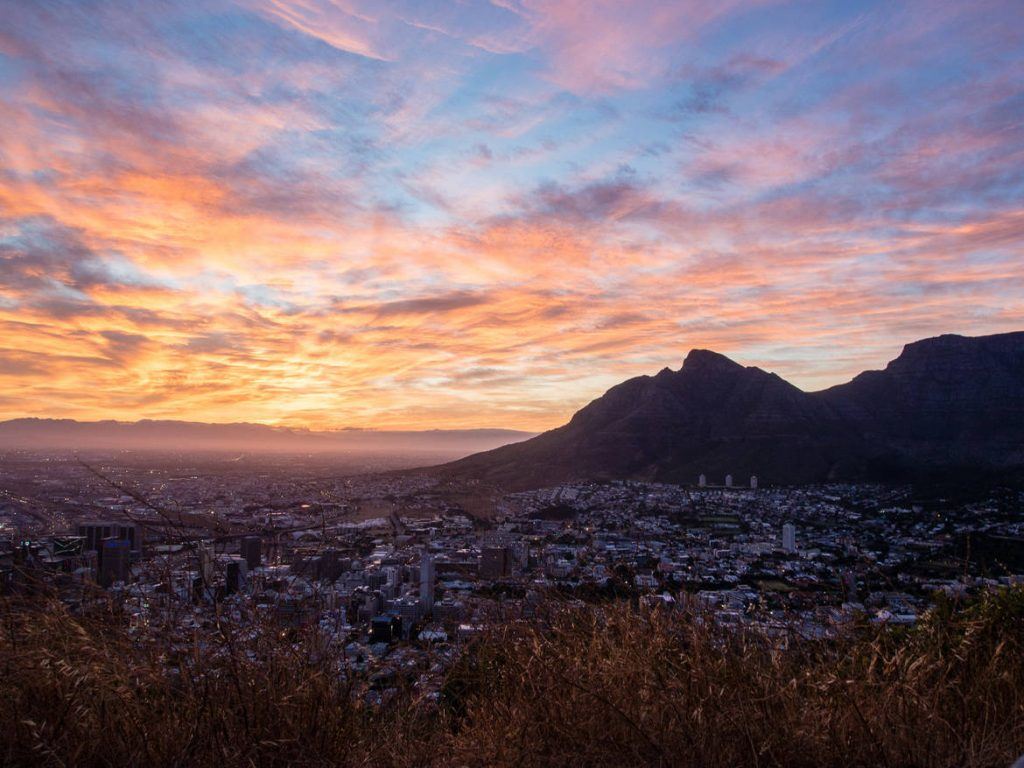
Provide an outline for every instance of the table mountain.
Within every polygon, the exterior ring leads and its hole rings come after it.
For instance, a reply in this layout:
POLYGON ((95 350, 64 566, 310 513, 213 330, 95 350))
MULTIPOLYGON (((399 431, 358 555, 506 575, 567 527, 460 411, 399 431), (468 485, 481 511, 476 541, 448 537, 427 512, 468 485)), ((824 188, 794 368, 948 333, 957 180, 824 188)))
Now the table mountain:
POLYGON ((521 489, 585 479, 631 479, 691 483, 703 472, 711 482, 720 482, 728 472, 744 484, 753 473, 766 483, 789 484, 835 480, 899 479, 937 471, 1013 471, 1024 465, 1024 338, 1024 332, 974 338, 946 335, 909 344, 884 370, 861 373, 850 382, 821 392, 805 393, 774 374, 741 365, 711 350, 691 350, 680 369, 626 380, 577 412, 567 424, 526 441, 478 454, 444 466, 443 471, 521 489))

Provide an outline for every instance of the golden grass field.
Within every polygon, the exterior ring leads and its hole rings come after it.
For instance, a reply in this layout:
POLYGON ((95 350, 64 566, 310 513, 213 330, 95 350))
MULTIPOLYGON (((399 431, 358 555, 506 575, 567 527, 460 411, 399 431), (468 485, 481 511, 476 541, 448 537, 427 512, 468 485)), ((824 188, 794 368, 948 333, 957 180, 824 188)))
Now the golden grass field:
POLYGON ((785 651, 762 638, 718 629, 697 613, 639 609, 623 603, 577 608, 551 603, 538 618, 501 623, 465 653, 448 675, 438 704, 428 703, 408 684, 381 706, 366 706, 355 693, 362 680, 339 672, 338 658, 314 631, 287 637, 270 628, 251 640, 220 626, 211 629, 206 652, 170 655, 160 640, 142 644, 124 632, 116 608, 73 617, 57 602, 6 598, 0 623, 0 763, 7 765, 98 766, 707 766, 1009 766, 1024 749, 1024 589, 1015 587, 961 606, 943 601, 912 630, 895 630, 866 626, 837 641, 794 640, 785 651))

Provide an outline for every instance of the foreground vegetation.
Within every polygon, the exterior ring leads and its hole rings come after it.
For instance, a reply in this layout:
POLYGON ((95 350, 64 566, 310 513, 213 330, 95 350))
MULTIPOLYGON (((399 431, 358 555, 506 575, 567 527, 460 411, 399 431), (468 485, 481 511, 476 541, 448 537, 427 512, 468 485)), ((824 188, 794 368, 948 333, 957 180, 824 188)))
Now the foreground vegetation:
POLYGON ((354 691, 359 679, 338 674, 338 660, 312 635, 296 638, 270 632, 246 640, 223 632, 215 651, 169 656, 156 644, 141 645, 122 630, 116 613, 72 617, 58 602, 4 603, 0 620, 0 762, 6 765, 268 766, 272 765, 455 766, 1009 766, 1024 749, 1024 589, 992 594, 968 605, 942 603, 911 631, 864 627, 839 641, 795 640, 784 650, 760 638, 718 629, 697 614, 639 610, 624 604, 592 610, 550 606, 543 618, 502 624, 470 649, 449 674, 437 706, 427 704, 410 685, 379 707, 366 706, 354 691))

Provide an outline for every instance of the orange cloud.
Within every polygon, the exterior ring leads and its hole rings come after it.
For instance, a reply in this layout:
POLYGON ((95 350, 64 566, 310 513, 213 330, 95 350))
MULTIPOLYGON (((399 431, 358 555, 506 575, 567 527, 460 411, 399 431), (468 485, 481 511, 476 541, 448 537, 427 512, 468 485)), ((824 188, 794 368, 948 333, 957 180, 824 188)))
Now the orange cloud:
POLYGON ((255 421, 315 427, 552 427, 593 396, 626 377, 678 366, 690 347, 711 347, 815 389, 887 360, 909 339, 941 332, 983 333, 1018 329, 1024 321, 1024 211, 1020 209, 1021 121, 1012 68, 999 68, 927 90, 933 59, 907 64, 921 101, 906 108, 907 82, 844 38, 877 34, 895 50, 955 23, 962 33, 945 41, 960 61, 992 43, 990 27, 959 14, 896 34, 875 14, 840 19, 797 39, 769 23, 752 45, 735 19, 760 12, 757 5, 515 1, 466 5, 465 13, 419 5, 248 0, 222 6, 212 34, 174 35, 196 20, 186 12, 163 25, 164 6, 59 18, 19 4, 0 39, 3 124, 0 143, 0 418, 25 415, 255 421), (702 50, 726 28, 740 44, 702 50))

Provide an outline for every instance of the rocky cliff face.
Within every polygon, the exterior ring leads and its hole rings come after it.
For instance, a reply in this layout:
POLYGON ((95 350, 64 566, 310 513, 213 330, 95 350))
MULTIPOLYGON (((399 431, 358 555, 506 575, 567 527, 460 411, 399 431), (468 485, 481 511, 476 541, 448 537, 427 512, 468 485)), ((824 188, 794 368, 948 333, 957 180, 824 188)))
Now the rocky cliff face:
POLYGON ((805 393, 777 376, 752 367, 744 367, 719 354, 705 350, 690 351, 681 369, 627 380, 579 411, 566 425, 524 442, 476 455, 447 466, 445 470, 521 489, 581 479, 632 478, 671 482, 692 482, 701 472, 718 481, 728 472, 744 482, 751 473, 770 483, 798 483, 840 479, 890 478, 943 467, 1001 469, 1024 466, 1024 332, 977 338, 943 336, 910 344, 884 371, 865 372, 846 384, 816 393, 805 393))
POLYGON ((887 447, 898 463, 911 470, 916 466, 991 469, 1010 469, 1024 464, 1024 332, 975 338, 947 335, 908 344, 899 357, 881 371, 864 372, 846 384, 826 390, 816 395, 870 440, 887 447))
POLYGON ((908 344, 900 355, 882 371, 864 372, 848 383, 817 393, 819 397, 848 418, 857 420, 873 433, 913 440, 993 439, 1001 436, 1019 438, 1024 424, 1024 332, 976 338, 947 335, 908 344))

